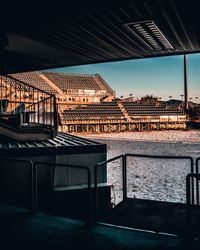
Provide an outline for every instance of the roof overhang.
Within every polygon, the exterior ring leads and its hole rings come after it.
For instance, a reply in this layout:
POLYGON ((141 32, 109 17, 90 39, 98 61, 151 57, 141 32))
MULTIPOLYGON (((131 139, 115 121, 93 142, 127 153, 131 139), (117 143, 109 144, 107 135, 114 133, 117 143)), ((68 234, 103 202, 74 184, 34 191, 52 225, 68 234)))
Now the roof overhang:
POLYGON ((123 60, 145 58, 159 56, 166 56, 200 52, 200 26, 197 20, 199 20, 198 1, 192 0, 188 1, 176 0, 118 0, 84 1, 74 0, 69 2, 69 7, 47 5, 42 8, 38 5, 34 6, 30 14, 30 9, 23 8, 23 12, 6 13, 0 16, 2 26, 0 34, 0 68, 3 73, 11 73, 37 70, 60 67, 123 60), (5 36, 8 40, 6 45, 5 36))

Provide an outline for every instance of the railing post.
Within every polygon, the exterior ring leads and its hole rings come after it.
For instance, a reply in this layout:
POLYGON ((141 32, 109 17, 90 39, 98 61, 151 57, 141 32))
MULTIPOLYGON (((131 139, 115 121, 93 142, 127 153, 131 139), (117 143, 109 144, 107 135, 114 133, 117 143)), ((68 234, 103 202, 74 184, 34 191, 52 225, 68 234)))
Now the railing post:
POLYGON ((36 214, 38 210, 38 195, 37 197, 38 192, 38 188, 37 183, 38 185, 37 178, 37 167, 35 163, 32 163, 32 214, 36 214))
POLYGON ((89 205, 88 210, 88 221, 87 223, 89 226, 93 224, 92 208, 92 200, 91 185, 91 174, 89 169, 87 169, 88 175, 88 196, 89 202, 88 207, 89 205))
POLYGON ((122 158, 122 168, 123 184, 123 202, 127 197, 127 160, 126 155, 123 155, 122 158))
POLYGON ((94 225, 97 221, 98 219, 98 194, 97 179, 97 175, 98 165, 95 165, 94 170, 94 208, 93 221, 94 225))
MULTIPOLYGON (((122 158, 122 173, 124 179, 124 168, 125 170, 127 168, 125 167, 126 168, 123 167, 124 165, 124 161, 123 159, 124 155, 120 155, 115 157, 114 157, 108 160, 97 163, 94 167, 94 210, 93 219, 93 223, 97 223, 98 219, 98 179, 97 181, 98 177, 98 167, 103 166, 105 166, 107 163, 112 162, 115 160, 122 158)), ((122 186, 123 186, 122 188, 124 187, 124 183, 126 183, 126 178, 125 176, 125 181, 123 181, 122 186)))
MULTIPOLYGON (((194 180, 192 177, 191 187, 192 185, 192 203, 193 205, 195 201, 194 200, 194 180)), ((194 162, 192 158, 191 161, 191 173, 194 174, 194 162)))
POLYGON ((56 97, 54 94, 53 97, 54 103, 53 101, 54 109, 53 107, 54 113, 54 130, 55 134, 56 134, 58 127, 58 123, 57 119, 58 121, 57 112, 56 97))
MULTIPOLYGON (((200 180, 196 179, 196 200, 198 206, 199 204, 199 181, 200 180)), ((200 158, 197 158, 195 163, 196 165, 196 174, 199 174, 199 166, 198 165, 200 158)))
POLYGON ((186 178, 186 203, 187 207, 186 214, 187 219, 186 217, 187 228, 187 232, 190 238, 191 234, 191 194, 190 179, 191 175, 189 173, 186 178))

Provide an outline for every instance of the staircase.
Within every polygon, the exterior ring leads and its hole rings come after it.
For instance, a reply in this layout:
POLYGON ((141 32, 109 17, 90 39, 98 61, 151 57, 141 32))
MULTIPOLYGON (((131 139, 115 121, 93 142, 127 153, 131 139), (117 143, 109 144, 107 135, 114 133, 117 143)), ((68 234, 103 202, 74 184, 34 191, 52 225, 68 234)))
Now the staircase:
POLYGON ((99 85, 102 90, 106 90, 107 94, 111 95, 115 97, 115 91, 113 91, 113 90, 106 82, 99 74, 96 74, 94 78, 97 84, 99 85))
POLYGON ((119 101, 117 102, 118 106, 123 113, 125 117, 127 120, 127 121, 131 121, 131 117, 129 115, 127 111, 124 107, 121 101, 119 101))
POLYGON ((55 91, 61 95, 63 95, 63 91, 55 84, 44 75, 43 74, 39 74, 40 77, 44 80, 54 89, 55 89, 55 91))

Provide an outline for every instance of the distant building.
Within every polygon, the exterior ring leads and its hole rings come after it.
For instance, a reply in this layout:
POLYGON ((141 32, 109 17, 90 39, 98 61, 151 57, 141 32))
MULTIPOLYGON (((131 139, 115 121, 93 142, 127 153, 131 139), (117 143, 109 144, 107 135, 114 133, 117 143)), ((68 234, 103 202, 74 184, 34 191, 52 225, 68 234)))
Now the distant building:
POLYGON ((104 101, 112 101, 115 97, 115 92, 106 82, 99 74, 89 75, 91 74, 74 74, 50 72, 40 72, 34 71, 36 72, 28 72, 24 73, 12 74, 11 76, 15 78, 31 85, 45 91, 49 93, 55 94, 57 99, 57 103, 64 109, 71 105, 78 104, 83 104, 104 101))

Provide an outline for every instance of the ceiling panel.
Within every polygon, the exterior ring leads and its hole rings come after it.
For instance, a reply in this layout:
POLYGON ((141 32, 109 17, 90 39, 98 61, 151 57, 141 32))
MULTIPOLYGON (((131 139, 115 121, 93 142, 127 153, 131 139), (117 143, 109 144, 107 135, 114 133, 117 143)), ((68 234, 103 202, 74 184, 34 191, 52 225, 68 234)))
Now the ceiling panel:
POLYGON ((174 0, 131 0, 83 1, 73 0, 65 10, 62 6, 57 6, 48 5, 43 8, 39 8, 34 12, 29 13, 25 8, 22 14, 18 12, 13 14, 11 19, 3 20, 3 16, 0 17, 0 21, 2 21, 1 36, 6 35, 8 39, 8 46, 1 50, 0 68, 3 73, 10 73, 76 65, 131 59, 135 59, 159 56, 189 53, 195 53, 200 51, 200 35, 199 30, 200 28, 198 8, 198 1, 192 0, 188 1, 174 0), (130 24, 140 24, 140 32, 136 31, 136 26, 131 28, 126 25, 130 24), (161 36, 167 40, 161 42, 156 35, 159 31, 161 36), (147 24, 153 24, 152 29, 147 24))

